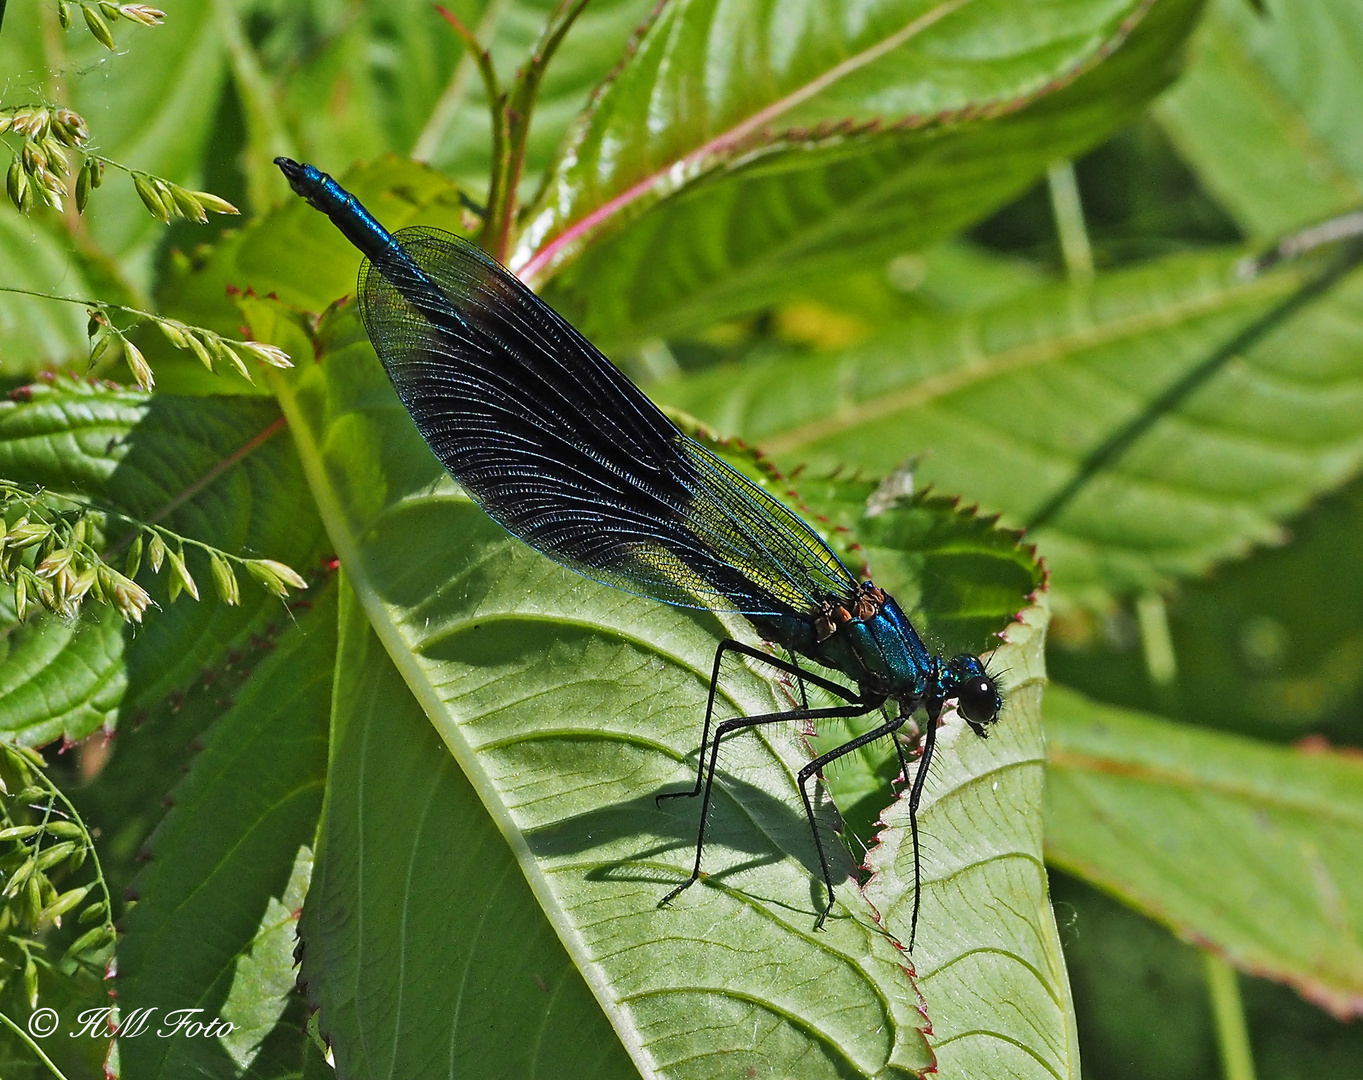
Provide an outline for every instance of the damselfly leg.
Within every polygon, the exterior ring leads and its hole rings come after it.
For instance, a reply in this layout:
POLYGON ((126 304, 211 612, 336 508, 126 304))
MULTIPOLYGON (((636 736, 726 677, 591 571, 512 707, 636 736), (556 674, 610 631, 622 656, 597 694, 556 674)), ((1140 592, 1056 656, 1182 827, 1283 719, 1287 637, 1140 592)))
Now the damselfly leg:
MULTIPOLYGON (((942 705, 928 708, 927 724, 923 739, 922 750, 910 792, 909 809, 914 868, 914 899, 911 920, 909 950, 912 951, 915 939, 921 899, 921 877, 918 814, 919 805, 934 752, 937 728, 942 705)), ((907 778, 907 767, 904 774, 907 778)), ((901 764, 903 758, 901 749, 901 764)))
MULTIPOLYGON (((690 877, 666 895, 658 904, 663 907, 699 879, 708 812, 711 800, 720 743, 730 734, 753 727, 796 720, 851 719, 881 707, 883 700, 861 700, 850 689, 801 669, 797 664, 779 659, 736 641, 725 640, 716 653, 703 732, 696 785, 691 791, 660 793, 654 800, 659 803, 666 798, 702 796, 694 865, 690 877), (801 679, 801 695, 806 707, 750 717, 733 718, 719 724, 711 741, 709 731, 722 658, 726 651, 746 655, 801 679), (805 679, 848 702, 845 706, 808 709, 803 684, 805 679)), ((856 739, 817 759, 800 772, 800 788, 830 902, 818 919, 816 928, 822 925, 833 903, 834 891, 831 868, 819 833, 813 807, 803 782, 826 761, 833 760, 894 728, 886 727, 856 739)))
POLYGON ((654 799, 659 806, 663 800, 684 797, 695 797, 701 793, 705 776, 705 758, 723 658, 726 652, 747 656, 796 677, 800 692, 802 708, 809 709, 805 686, 806 680, 850 703, 859 703, 860 699, 853 691, 832 681, 804 670, 795 661, 787 661, 733 639, 726 639, 719 644, 715 656, 698 756, 697 779, 692 790, 659 793, 654 799))

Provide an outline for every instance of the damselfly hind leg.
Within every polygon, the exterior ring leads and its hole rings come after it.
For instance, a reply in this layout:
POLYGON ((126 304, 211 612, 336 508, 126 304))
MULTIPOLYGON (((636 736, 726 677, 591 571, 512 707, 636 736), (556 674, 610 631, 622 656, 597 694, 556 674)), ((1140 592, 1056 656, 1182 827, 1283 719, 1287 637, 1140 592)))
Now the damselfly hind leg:
MULTIPOLYGON (((862 715, 880 705, 879 701, 868 704, 860 703, 845 706, 820 709, 799 709, 728 720, 719 725, 710 746, 709 760, 704 767, 703 793, 697 839, 695 860, 689 878, 662 898, 658 907, 665 906, 698 879, 705 840, 706 821, 711 800, 720 742, 729 734, 755 726, 799 720, 847 719, 862 715)), ((830 871, 819 840, 815 831, 823 875, 831 896, 832 888, 830 871)), ((806 808, 810 815, 811 830, 815 826, 807 797, 806 808)), ((824 920, 821 915, 818 925, 824 920)))
POLYGON ((655 796, 655 805, 660 805, 663 800, 682 797, 693 798, 701 793, 705 775, 705 758, 723 657, 726 652, 747 656, 776 669, 795 676, 798 682, 803 708, 809 708, 804 684, 807 680, 849 702, 857 702, 857 696, 847 688, 831 681, 803 670, 797 663, 779 658, 733 639, 726 639, 719 644, 715 654, 699 751, 696 782, 691 790, 664 792, 655 796))
MULTIPOLYGON (((904 722, 905 716, 899 715, 893 718, 887 718, 883 724, 813 759, 800 770, 797 779, 828 893, 828 902, 816 923, 815 929, 821 928, 835 902, 834 890, 831 871, 822 839, 819 833, 812 803, 806 785, 809 778, 819 776, 825 766, 884 736, 893 734, 904 722)), ((880 707, 884 702, 875 702, 862 709, 862 713, 880 707)))
POLYGON ((909 810, 914 866, 914 898, 911 920, 911 930, 908 947, 911 953, 914 946, 921 896, 921 870, 918 819, 918 808, 934 752, 937 728, 941 709, 941 705, 928 709, 927 724, 923 739, 923 746, 910 793, 909 810))
MULTIPOLYGON (((654 800, 659 804, 667 798, 703 796, 698 827, 695 858, 690 876, 661 899, 659 906, 665 906, 699 878, 705 840, 706 823, 711 801, 720 742, 734 732, 761 725, 798 720, 846 719, 862 715, 879 706, 881 702, 863 702, 849 689, 822 677, 805 671, 796 664, 773 656, 740 642, 726 639, 717 649, 709 691, 695 786, 690 790, 660 793, 654 800), (711 740, 710 729, 722 660, 725 652, 740 653, 792 675, 799 681, 802 702, 807 707, 749 717, 735 718, 719 723, 711 740), (845 706, 816 709, 808 708, 804 688, 806 679, 850 703, 845 706)), ((832 894, 831 873, 817 831, 813 831, 825 882, 832 894)), ((806 805, 812 832, 814 828, 814 818, 806 798, 806 805)), ((818 920, 820 926, 827 913, 826 909, 818 920)))

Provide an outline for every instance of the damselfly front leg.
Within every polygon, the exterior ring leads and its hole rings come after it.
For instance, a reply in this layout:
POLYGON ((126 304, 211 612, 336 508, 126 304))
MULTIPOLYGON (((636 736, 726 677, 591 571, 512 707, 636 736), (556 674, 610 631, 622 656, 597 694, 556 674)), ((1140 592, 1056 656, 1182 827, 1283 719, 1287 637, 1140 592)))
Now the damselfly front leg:
MULTIPOLYGON (((834 891, 829 864, 821 837, 818 831, 812 803, 806 785, 809 777, 820 776, 825 766, 854 751, 887 735, 893 736, 906 719, 902 714, 892 718, 887 717, 883 724, 811 760, 799 772, 797 780, 811 829, 828 893, 828 903, 816 921, 815 929, 821 928, 834 903, 834 891)), ((915 840, 915 865, 916 861, 916 844, 915 840)), ((870 707, 878 707, 882 702, 870 707)))

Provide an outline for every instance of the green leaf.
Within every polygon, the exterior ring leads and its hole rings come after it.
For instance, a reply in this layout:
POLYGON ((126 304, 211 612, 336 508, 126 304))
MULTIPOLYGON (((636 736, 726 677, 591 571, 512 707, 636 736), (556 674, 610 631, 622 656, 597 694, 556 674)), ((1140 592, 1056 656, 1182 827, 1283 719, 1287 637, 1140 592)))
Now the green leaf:
MULTIPOLYGON (((216 643, 215 664, 201 670, 194 680, 161 696, 136 699, 111 745, 112 755, 92 782, 70 793, 83 817, 101 828, 100 858, 114 897, 122 897, 146 859, 145 841, 163 817, 165 801, 187 771, 208 730, 247 683, 257 666, 277 648, 280 633, 287 633, 293 622, 282 616, 257 632, 216 643)), ((164 646, 163 659, 182 644, 171 637, 164 646)), ((159 617, 171 619, 188 605, 179 605, 159 617)), ((149 650, 144 660, 150 667, 157 653, 149 650)), ((140 639, 134 639, 131 649, 138 652, 140 639)))
MULTIPOLYGON (((1050 881, 1080 1026, 1084 1069, 1092 1076, 1221 1077, 1202 951, 1183 943, 1140 914, 1051 866, 1050 881)), ((1248 1001, 1246 1020, 1256 1036, 1256 1072, 1261 1075, 1292 1075, 1298 1052, 1309 1038, 1300 1021, 1306 1017, 1322 1028, 1329 1022, 1289 991, 1264 1000, 1272 984, 1242 981, 1242 986, 1260 991, 1248 1001), (1272 1031, 1276 1045, 1265 1049, 1264 1034, 1272 1031), (1271 1057, 1279 1057, 1277 1070, 1268 1063, 1271 1057)), ((1304 1080, 1349 1080, 1352 1070, 1332 1072, 1313 1059, 1297 1073, 1304 1080)), ((1357 1062, 1356 1054, 1343 1053, 1357 1062)))
MULTIPOLYGON (((351 313, 323 324, 321 363, 270 379, 281 399, 337 552, 372 625, 414 696, 440 733, 529 881, 538 902, 638 1066, 674 1076, 702 1076, 747 1066, 806 1077, 919 1072, 931 1062, 899 950, 880 932, 856 890, 844 884, 824 934, 812 934, 821 886, 810 874, 814 856, 792 775, 808 753, 785 724, 736 740, 725 754, 723 790, 713 808, 704 880, 660 911, 658 899, 688 874, 696 824, 693 807, 654 807, 656 793, 688 783, 716 641, 744 628, 711 612, 672 608, 587 582, 515 542, 451 486, 405 416, 351 313), (666 956, 666 963, 638 963, 635 955, 666 956)), ((724 709, 750 715, 782 707, 772 685, 741 664, 723 682, 724 709)), ((436 925, 416 939, 448 930, 444 907, 427 915, 436 925)))
MULTIPOLYGON (((1024 625, 1009 628, 1010 643, 993 654, 990 668, 1004 671, 1009 708, 985 747, 955 723, 943 729, 942 754, 928 781, 922 818, 925 881, 923 930, 913 957, 934 1035, 930 1038, 943 1075, 1078 1075, 1075 1033, 1055 927, 1045 900, 1045 879, 1039 865, 1039 661, 1042 626, 1024 625), (1003 910, 1030 913, 1001 931, 996 917, 1002 897, 1013 897, 1003 910), (1031 859, 1031 880, 1019 886, 1011 863, 1031 859), (978 1001, 980 984, 991 986, 990 1001, 978 1001), (998 1057, 997 1046, 1010 1047, 1015 1057, 998 1057), (975 923, 960 913, 985 912, 975 923), (996 948, 1000 936, 1012 943, 1007 949, 996 948), (1000 836, 1000 818, 1012 826, 1000 836)), ((802 476, 786 483, 771 477, 774 494, 794 483, 806 517, 833 527, 835 543, 856 537, 846 554, 899 599, 931 645, 945 653, 982 649, 991 635, 1013 619, 1021 597, 1041 584, 1033 554, 1011 534, 959 510, 948 499, 920 494, 893 499, 899 477, 879 486, 866 481, 802 476)), ((912 900, 912 854, 904 800, 893 801, 891 783, 899 768, 893 748, 881 741, 828 769, 827 781, 849 830, 864 843, 889 824, 867 857, 868 868, 883 871, 867 887, 867 897, 899 940, 907 939, 912 900)), ((857 722, 844 731, 822 731, 812 745, 820 752, 869 727, 857 722)))
MULTIPOLYGON (((780 464, 850 464, 882 475, 911 460, 915 482, 962 493, 1022 524, 1070 480, 1086 456, 1142 413, 1163 391, 1303 283, 1310 264, 1243 280, 1234 253, 1168 257, 1102 277, 1089 288, 1045 287, 978 313, 907 324, 839 353, 767 357, 654 388, 659 396, 726 432, 763 446, 780 464)), ((1363 283, 1356 277, 1254 345, 1166 416, 1080 492, 1050 524, 1031 533, 1055 575, 1056 589, 1071 601, 1152 587, 1169 575, 1198 575, 1212 563, 1282 537, 1280 522, 1318 494, 1337 486, 1363 464, 1362 388, 1355 361, 1363 283)))
POLYGON ((1238 967, 1288 982, 1310 999, 1342 1017, 1363 1013, 1363 949, 1354 928, 1363 914, 1363 764, 1348 754, 1287 749, 1168 722, 1095 702, 1058 686, 1047 694, 1046 856, 1056 865, 1086 878, 1165 924, 1187 940, 1215 948, 1238 967))
POLYGON ((26 746, 42 746, 57 739, 78 740, 100 729, 114 731, 127 686, 123 621, 111 606, 101 605, 79 619, 65 620, 43 612, 8 633, 7 649, 0 664, 0 731, 5 739, 26 746))
POLYGON ((39 485, 57 494, 92 493, 106 487, 130 448, 129 435, 148 417, 151 397, 135 389, 124 390, 93 386, 70 375, 48 383, 42 381, 0 400, 0 474, 14 481, 39 485))
MULTIPOLYGON (((252 31, 269 28, 254 60, 276 83, 274 104, 298 147, 325 169, 390 152, 410 153, 423 125, 453 77, 461 55, 454 36, 431 4, 416 0, 395 0, 348 10, 337 6, 271 5, 252 26, 252 31)), ((463 3, 454 5, 463 16, 470 5, 463 3)), ((237 47, 251 49, 245 40, 237 47)))
MULTIPOLYGON (((268 1039, 287 1034, 287 1041, 296 1052, 303 1027, 295 1024, 281 1031, 285 1010, 297 991, 296 953, 299 919, 313 870, 313 855, 307 846, 300 847, 282 897, 270 897, 253 941, 237 960, 232 985, 220 1011, 221 1018, 235 1028, 219 1040, 240 1070, 264 1063, 259 1061, 268 1039)), ((296 1075, 296 1069, 291 1068, 287 1075, 296 1075)))
MULTIPOLYGON (((54 493, 84 496, 145 521, 155 516, 162 525, 225 550, 273 558, 305 570, 317 559, 323 539, 319 520, 309 510, 305 482, 275 406, 269 401, 185 398, 95 387, 74 379, 62 379, 51 385, 33 385, 20 400, 0 400, 0 476, 39 485, 54 493)), ((283 613, 278 600, 252 584, 244 588, 239 608, 214 602, 167 604, 164 587, 169 568, 155 579, 144 565, 141 581, 162 606, 136 633, 125 627, 129 691, 128 708, 146 707, 180 688, 283 613)), ((207 559, 191 549, 190 570, 200 581, 211 579, 207 559)), ((114 521, 106 539, 114 543, 125 536, 128 528, 114 521)))
POLYGON ((1363 205, 1363 151, 1358 140, 1357 112, 1348 104, 1363 97, 1363 38, 1358 33, 1359 13, 1355 0, 1318 0, 1305 4, 1276 0, 1261 18, 1241 0, 1216 0, 1194 41, 1189 72, 1156 106, 1156 115, 1201 179, 1249 234, 1266 238, 1363 205))
POLYGON ((1043 587, 1043 574, 1033 546, 1020 544, 1020 534, 996 527, 996 520, 960 507, 959 500, 928 492, 903 492, 897 485, 911 482, 912 474, 898 473, 881 483, 838 476, 819 478, 806 473, 790 480, 806 515, 835 529, 835 547, 840 537, 850 540, 844 560, 893 594, 926 641, 939 653, 979 652, 997 643, 997 634, 1012 621, 1031 593, 1043 587))
MULTIPOLYGON (((1006 706, 988 741, 975 738, 958 719, 943 726, 919 814, 922 857, 922 909, 913 964, 930 1022, 940 1076, 1080 1077, 1077 1034, 1064 958, 1049 901, 1040 826, 1043 780, 1041 704, 1046 607, 1029 608, 993 657, 993 665, 1005 671, 1001 681, 1006 706)), ((887 930, 902 940, 907 936, 913 908, 913 857, 907 797, 902 796, 885 812, 878 845, 867 853, 867 866, 874 874, 864 891, 887 930)))
POLYGON ((1199 6, 1198 0, 1070 0, 1044 5, 883 0, 844 18, 813 0, 779 9, 697 0, 664 6, 635 53, 592 104, 524 231, 513 265, 535 282, 577 259, 554 283, 552 294, 591 337, 612 341, 677 331, 770 302, 794 289, 943 238, 1024 190, 1056 159, 1072 156, 1119 128, 1174 75, 1178 48, 1199 6))
MULTIPOLYGON (((425 0, 401 0, 368 7, 338 19, 319 50, 308 23, 316 14, 284 11, 263 51, 269 67, 281 77, 281 91, 301 144, 324 169, 394 151, 429 163, 467 184, 475 199, 482 201, 489 173, 490 133, 488 106, 481 81, 450 28, 425 0)), ((593 0, 569 33, 549 69, 538 100, 528 149, 525 181, 532 186, 553 157, 565 131, 595 87, 618 64, 634 31, 646 19, 657 0, 593 0)), ((448 4, 489 49, 504 84, 525 61, 558 0, 515 0, 492 3, 467 0, 448 4)))
POLYGON ((1363 529, 1363 485, 1356 479, 1343 492, 1312 507, 1309 514, 1290 523, 1292 542, 1284 548, 1256 553, 1253 558, 1221 568, 1214 579, 1199 581, 1181 590, 1171 614, 1171 629, 1179 670, 1177 693, 1180 719, 1238 730, 1242 734, 1277 740, 1320 734, 1343 742, 1356 743, 1363 716, 1363 628, 1354 614, 1363 608, 1363 547, 1356 542, 1363 529))
POLYGON ((1048 671, 1053 679, 1092 697, 1195 724, 1278 743, 1320 737, 1346 745, 1357 745, 1363 732, 1363 629, 1355 615, 1363 608, 1363 547, 1356 542, 1363 529, 1363 484, 1356 478, 1340 492, 1319 500, 1307 512, 1287 522, 1291 542, 1218 567, 1214 575, 1181 584, 1168 605, 1169 629, 1178 673, 1175 685, 1153 686, 1138 645, 1138 622, 1128 607, 1100 617, 1078 608, 1054 619, 1049 636, 1048 671))
MULTIPOLYGON (((67 304, 0 292, 0 324, 5 328, 0 344, 0 367, 8 377, 31 376, 40 370, 84 359, 88 352, 85 311, 79 304, 67 304)), ((9 287, 51 292, 57 295, 84 297, 91 292, 79 265, 60 241, 6 204, 0 206, 0 282, 9 287)))
MULTIPOLYGON (((215 726, 185 780, 172 794, 172 809, 149 842, 151 861, 134 886, 138 900, 126 916, 119 944, 120 1008, 154 1008, 158 1024, 176 1009, 203 1008, 203 1022, 231 1007, 240 1018, 248 1003, 257 1017, 278 1001, 277 985, 291 969, 291 957, 273 955, 274 977, 260 980, 262 922, 279 901, 296 905, 295 868, 302 848, 312 844, 321 809, 327 762, 327 725, 336 642, 335 591, 331 591, 290 630, 215 726)), ((152 1034, 120 1040, 120 1059, 126 1074, 149 1078, 191 1075, 236 1075, 232 1065, 252 1055, 237 1033, 225 1044, 214 1038, 159 1037, 152 1034)), ((298 1060, 302 1062, 302 1028, 295 1031, 298 1060)))
MULTIPOLYGON (((51 97, 50 72, 63 72, 63 101, 85 117, 102 154, 135 168, 195 189, 201 187, 201 161, 219 104, 226 71, 214 4, 177 4, 166 24, 152 29, 121 20, 118 29, 119 55, 113 56, 88 34, 57 32, 47 0, 15 0, 10 4, 0 47, 0 69, 9 75, 5 102, 16 104, 51 97)), ((164 226, 148 215, 126 181, 107 184, 92 198, 84 216, 98 248, 116 258, 123 272, 147 285, 155 246, 164 235, 164 226)))
POLYGON ((299 929, 303 983, 339 1066, 347 1076, 468 1076, 520 1078, 530 1076, 637 1077, 637 1072, 540 908, 511 850, 372 632, 349 587, 342 590, 340 649, 326 798, 316 873, 299 929), (393 1007, 411 995, 413 1008, 393 1007), (431 1001, 444 1003, 434 1011, 422 1005, 431 1001))
MULTIPOLYGON (((896 485, 908 478, 901 474, 879 485, 864 480, 797 478, 800 506, 806 517, 834 527, 834 540, 854 537, 843 559, 861 575, 873 579, 897 599, 930 649, 938 655, 979 654, 997 647, 1000 632, 1016 620, 1019 607, 1043 586, 1043 573, 1034 548, 1020 544, 1017 533, 996 528, 994 521, 959 508, 956 500, 924 493, 896 494, 896 485)), ((880 831, 880 817, 894 799, 901 765, 891 743, 881 739, 840 760, 825 775, 854 851, 869 848, 880 831)), ((820 754, 875 726, 864 718, 820 732, 810 745, 820 754)), ((1008 661, 993 661, 990 667, 1002 671, 1008 661)))

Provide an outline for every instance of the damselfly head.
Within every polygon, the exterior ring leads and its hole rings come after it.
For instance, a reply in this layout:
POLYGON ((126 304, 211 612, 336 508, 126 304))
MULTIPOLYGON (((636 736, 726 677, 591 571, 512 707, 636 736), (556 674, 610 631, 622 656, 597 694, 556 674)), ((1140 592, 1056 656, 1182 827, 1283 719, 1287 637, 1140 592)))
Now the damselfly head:
POLYGON ((964 654, 952 659, 947 666, 951 693, 957 700, 957 711, 979 738, 988 738, 988 726, 996 722, 1003 703, 994 680, 986 671, 978 657, 964 654))

